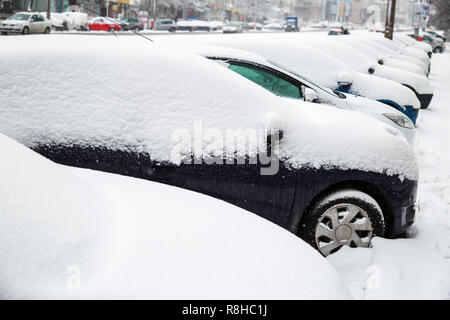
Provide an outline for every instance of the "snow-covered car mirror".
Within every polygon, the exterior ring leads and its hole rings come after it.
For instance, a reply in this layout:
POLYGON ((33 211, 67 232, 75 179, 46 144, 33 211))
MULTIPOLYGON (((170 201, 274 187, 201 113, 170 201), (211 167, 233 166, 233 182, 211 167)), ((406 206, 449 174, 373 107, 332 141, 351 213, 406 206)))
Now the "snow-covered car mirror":
POLYGON ((318 102, 319 98, 316 91, 308 87, 305 87, 304 91, 304 95, 305 101, 310 102, 314 102, 312 103, 318 102))

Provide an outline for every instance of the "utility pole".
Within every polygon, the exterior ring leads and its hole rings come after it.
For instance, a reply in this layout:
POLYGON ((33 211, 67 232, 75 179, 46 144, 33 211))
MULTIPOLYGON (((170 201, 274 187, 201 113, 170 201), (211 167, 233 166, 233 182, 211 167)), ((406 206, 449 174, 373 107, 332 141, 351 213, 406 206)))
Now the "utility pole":
POLYGON ((155 28, 156 24, 156 16, 157 4, 157 0, 153 0, 152 16, 153 18, 153 28, 155 28))
POLYGON ((50 17, 50 12, 51 0, 47 0, 47 19, 50 20, 51 16, 50 17))
POLYGON ((255 21, 254 28, 255 30, 257 29, 257 25, 258 9, 258 0, 256 0, 255 7, 255 21))
POLYGON ((386 17, 387 23, 385 27, 385 37, 391 40, 393 39, 394 28, 395 22, 396 4, 397 0, 389 0, 387 4, 387 15, 386 17))

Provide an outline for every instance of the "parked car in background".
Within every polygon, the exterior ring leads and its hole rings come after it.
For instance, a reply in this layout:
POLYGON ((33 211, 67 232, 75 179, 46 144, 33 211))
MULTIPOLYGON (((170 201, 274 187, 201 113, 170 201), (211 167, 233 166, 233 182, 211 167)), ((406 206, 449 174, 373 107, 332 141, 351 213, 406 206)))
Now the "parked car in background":
MULTIPOLYGON (((379 64, 367 55, 355 49, 351 46, 347 44, 329 40, 327 41, 321 39, 321 41, 315 40, 308 40, 304 42, 324 52, 330 52, 338 59, 347 65, 355 71, 384 78, 398 82, 411 90, 416 95, 420 102, 423 109, 428 107, 432 100, 434 92, 429 80, 424 76, 397 68, 379 64)), ((415 114, 408 114, 415 123, 416 119, 415 114)))
POLYGON ((263 26, 261 23, 249 22, 247 23, 250 28, 250 30, 262 30, 263 26))
POLYGON ((270 23, 265 25, 264 25, 262 29, 263 31, 270 32, 284 31, 285 29, 284 25, 281 23, 270 23))
POLYGON ((442 40, 444 43, 448 41, 447 40, 446 37, 439 33, 435 31, 429 30, 425 31, 427 32, 434 36, 435 37, 436 37, 442 40))
POLYGON ((197 22, 192 20, 178 20, 176 24, 176 30, 194 32, 197 28, 197 22))
POLYGON ((174 32, 176 31, 178 27, 175 21, 170 19, 162 19, 157 21, 154 27, 154 30, 165 31, 174 32))
POLYGON ((10 36, 2 40, 8 51, 0 51, 0 65, 3 72, 15 75, 8 79, 8 93, 2 100, 0 131, 57 163, 126 175, 176 186, 215 197, 250 211, 298 235, 325 256, 333 253, 344 247, 369 247, 371 239, 376 236, 394 237, 406 232, 415 219, 418 167, 414 151, 399 131, 379 121, 359 113, 297 100, 281 98, 230 70, 197 55, 174 51, 158 43, 142 45, 142 40, 137 37, 97 37, 87 40, 85 36, 59 36, 50 47, 40 45, 39 37, 31 37, 19 45, 10 36), (67 73, 81 83, 91 83, 93 75, 91 70, 95 70, 95 86, 81 92, 70 91, 63 96, 52 93, 67 90, 67 73), (217 136, 228 132, 234 142, 239 136, 250 143, 224 145, 217 136), (39 100, 23 94, 23 88, 34 87, 39 84, 39 100), (131 100, 125 98, 131 85, 135 94, 131 100), (35 77, 41 69, 48 70, 47 77, 35 77), (192 148, 192 138, 205 147, 192 148), (14 56, 15 63, 3 58, 5 54, 14 56), (198 127, 201 123, 204 130, 198 138, 198 127), (248 141, 240 132, 251 132, 248 141), (114 94, 111 94, 111 79, 114 79, 114 94), (274 162, 265 162, 264 153, 274 162))
POLYGON ((52 26, 51 22, 45 18, 42 14, 38 13, 22 12, 14 14, 5 20, 1 22, 0 26, 1 32, 4 35, 11 33, 21 33, 25 35, 32 33, 43 33, 47 34, 50 33, 52 26))
MULTIPOLYGON (((51 12, 50 16, 51 26, 52 24, 52 29, 56 31, 65 31, 72 30, 73 28, 69 18, 65 15, 63 13, 51 12)), ((46 12, 39 12, 42 16, 46 17, 46 12)))
POLYGON ((242 33, 243 31, 243 27, 241 23, 239 22, 229 22, 225 24, 222 30, 223 33, 242 33))
POLYGON ((416 141, 416 134, 413 122, 399 111, 385 104, 369 99, 357 96, 347 93, 343 94, 323 87, 290 69, 286 67, 270 61, 261 56, 245 51, 226 47, 206 46, 183 46, 181 50, 191 50, 211 60, 215 61, 233 71, 273 93, 281 97, 303 100, 316 103, 331 105, 343 109, 352 110, 363 113, 386 123, 401 132, 411 145, 415 147, 416 141))
POLYGON ((344 31, 341 29, 331 29, 330 31, 329 29, 328 35, 344 35, 344 31))
POLYGON ((411 119, 415 123, 419 114, 420 102, 412 90, 394 81, 365 73, 356 72, 343 62, 338 60, 334 57, 318 49, 307 45, 298 43, 294 44, 288 44, 276 39, 269 39, 265 36, 260 39, 250 40, 244 37, 233 37, 233 39, 211 39, 207 41, 198 38, 198 43, 205 44, 225 46, 244 50, 255 53, 288 68, 297 74, 301 75, 329 89, 373 99, 383 103, 398 110, 411 119), (303 59, 297 59, 300 54, 303 59))
POLYGON ((101 17, 97 17, 89 21, 87 25, 88 26, 88 30, 99 31, 120 31, 121 29, 120 25, 118 23, 114 22, 114 20, 101 17))
POLYGON ((421 40, 431 45, 433 49, 433 53, 442 53, 446 50, 446 46, 445 41, 435 36, 428 32, 423 32, 420 36, 421 40))
POLYGON ((105 18, 105 20, 109 20, 110 22, 115 23, 120 26, 121 31, 125 31, 129 30, 129 24, 126 22, 120 19, 110 18, 105 18))
POLYGON ((142 21, 138 18, 134 18, 128 17, 130 18, 123 18, 122 21, 126 23, 127 23, 127 30, 140 31, 141 31, 144 29, 142 21))

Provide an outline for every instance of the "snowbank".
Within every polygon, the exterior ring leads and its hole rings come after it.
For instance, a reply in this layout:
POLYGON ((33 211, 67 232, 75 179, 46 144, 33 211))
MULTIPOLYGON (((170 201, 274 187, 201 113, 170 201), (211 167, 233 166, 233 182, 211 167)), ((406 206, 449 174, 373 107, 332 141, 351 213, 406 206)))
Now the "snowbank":
POLYGON ((329 299, 350 297, 335 271, 319 253, 292 234, 271 223, 248 212, 213 198, 165 185, 115 175, 57 165, 6 137, 0 134, 0 213, 2 222, 0 226, 0 299, 32 298, 96 298, 253 299, 329 299))

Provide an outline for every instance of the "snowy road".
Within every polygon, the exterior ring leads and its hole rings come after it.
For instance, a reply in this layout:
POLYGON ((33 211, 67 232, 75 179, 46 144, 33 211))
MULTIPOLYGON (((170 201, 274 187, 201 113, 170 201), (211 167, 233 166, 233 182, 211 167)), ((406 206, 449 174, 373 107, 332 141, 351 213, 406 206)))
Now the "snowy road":
POLYGON ((434 99, 428 110, 422 110, 418 121, 419 145, 418 149, 421 169, 419 195, 421 210, 416 216, 415 233, 408 239, 387 240, 378 238, 373 241, 373 249, 353 249, 345 248, 328 259, 340 272, 354 297, 358 299, 450 299, 450 135, 450 53, 433 56, 430 78, 436 90, 434 99))

